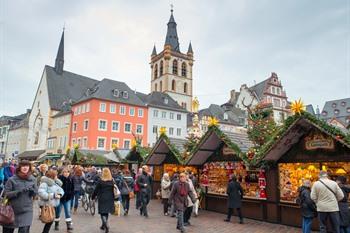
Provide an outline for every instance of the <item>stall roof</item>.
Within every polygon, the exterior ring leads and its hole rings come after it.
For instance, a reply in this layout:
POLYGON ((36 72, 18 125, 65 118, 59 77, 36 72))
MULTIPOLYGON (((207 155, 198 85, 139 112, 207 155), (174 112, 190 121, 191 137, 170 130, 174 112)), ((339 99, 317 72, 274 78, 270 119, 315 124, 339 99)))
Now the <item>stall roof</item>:
POLYGON ((165 135, 161 135, 160 137, 151 151, 149 155, 146 159, 145 164, 150 165, 160 165, 166 162, 180 164, 182 163, 181 155, 185 150, 184 145, 186 144, 186 140, 182 139, 169 138, 165 135))
POLYGON ((200 165, 204 164, 215 151, 219 149, 219 148, 223 143, 225 144, 236 153, 237 156, 239 156, 241 152, 247 152, 249 148, 253 146, 253 145, 249 139, 247 133, 243 132, 237 133, 222 131, 216 126, 211 126, 207 132, 202 138, 194 150, 191 156, 187 162, 187 165, 200 165))
MULTIPOLYGON (((82 156, 90 156, 90 160, 91 160, 91 156, 95 157, 94 160, 96 160, 95 162, 103 164, 107 163, 107 161, 111 161, 117 163, 122 163, 123 161, 123 159, 118 152, 116 153, 112 151, 100 150, 91 150, 83 149, 79 149, 76 151, 71 151, 71 153, 73 156, 73 161, 74 159, 75 153, 79 153, 80 154, 80 158, 82 156)), ((80 159, 82 159, 77 157, 75 162, 79 163, 80 159)), ((91 163, 92 161, 87 162, 87 163, 91 163)))
POLYGON ((275 135, 276 140, 272 143, 265 145, 262 151, 265 149, 266 153, 264 153, 264 160, 269 161, 278 161, 286 152, 292 148, 292 146, 299 142, 300 139, 312 129, 315 128, 328 135, 332 137, 332 138, 348 148, 350 148, 350 144, 347 140, 345 135, 339 130, 327 124, 327 123, 317 119, 305 112, 302 116, 292 116, 295 118, 290 118, 291 123, 286 122, 287 126, 275 135))
POLYGON ((45 153, 45 150, 33 150, 31 151, 26 151, 22 153, 17 156, 18 159, 22 159, 35 160, 45 153))

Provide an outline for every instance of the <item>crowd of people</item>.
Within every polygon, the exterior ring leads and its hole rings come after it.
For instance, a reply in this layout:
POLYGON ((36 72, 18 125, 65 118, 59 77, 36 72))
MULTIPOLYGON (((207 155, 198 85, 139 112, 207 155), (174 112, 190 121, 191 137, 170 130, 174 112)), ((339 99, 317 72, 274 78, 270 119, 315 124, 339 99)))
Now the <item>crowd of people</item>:
MULTIPOLYGON (((130 208, 130 199, 135 198, 136 207, 139 211, 141 216, 148 218, 149 214, 147 208, 152 196, 152 185, 153 181, 148 167, 143 165, 137 172, 117 169, 74 166, 70 165, 59 167, 42 164, 37 167, 33 167, 31 162, 23 160, 17 164, 13 161, 3 164, 0 169, 0 186, 2 202, 6 199, 13 210, 15 216, 14 221, 9 224, 3 224, 3 233, 12 233, 16 229, 21 233, 29 233, 33 218, 33 206, 36 199, 39 207, 39 218, 43 223, 43 233, 49 233, 53 224, 56 231, 60 229, 60 216, 63 209, 66 228, 68 233, 73 231, 73 217, 77 212, 82 195, 89 193, 92 199, 98 202, 98 213, 102 219, 100 229, 108 233, 110 228, 108 223, 109 215, 116 213, 116 202, 120 202, 124 211, 124 215, 128 215, 130 208), (53 216, 47 220, 47 207, 52 208, 53 216), (41 217, 46 216, 45 221, 41 217)), ((319 180, 312 184, 310 180, 303 180, 303 184, 299 191, 299 197, 297 201, 300 205, 302 217, 302 233, 310 233, 313 219, 318 217, 321 233, 327 233, 327 220, 331 223, 332 232, 339 233, 350 233, 350 216, 348 198, 350 191, 350 186, 346 184, 346 177, 340 176, 334 181, 329 178, 326 171, 320 171, 319 180)), ((198 179, 189 171, 184 173, 176 173, 171 177, 166 173, 162 176, 160 194, 162 200, 164 216, 177 217, 176 229, 183 233, 186 226, 191 226, 190 219, 192 215, 198 216, 199 200, 198 179)), ((241 210, 244 191, 235 176, 230 176, 227 188, 228 209, 226 222, 230 222, 235 209, 239 218, 239 223, 243 225, 243 218, 241 210)))

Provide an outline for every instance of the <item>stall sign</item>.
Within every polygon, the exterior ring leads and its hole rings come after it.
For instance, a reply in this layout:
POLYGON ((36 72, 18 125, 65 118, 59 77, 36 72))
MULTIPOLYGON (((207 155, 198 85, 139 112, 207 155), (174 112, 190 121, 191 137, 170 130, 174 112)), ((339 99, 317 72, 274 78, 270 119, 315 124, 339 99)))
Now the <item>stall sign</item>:
POLYGON ((320 134, 316 134, 312 136, 310 136, 305 138, 305 146, 307 150, 326 149, 334 149, 334 140, 330 137, 326 137, 320 134))
POLYGON ((226 145, 224 145, 222 150, 222 154, 225 155, 236 155, 236 152, 232 149, 230 148, 226 145))

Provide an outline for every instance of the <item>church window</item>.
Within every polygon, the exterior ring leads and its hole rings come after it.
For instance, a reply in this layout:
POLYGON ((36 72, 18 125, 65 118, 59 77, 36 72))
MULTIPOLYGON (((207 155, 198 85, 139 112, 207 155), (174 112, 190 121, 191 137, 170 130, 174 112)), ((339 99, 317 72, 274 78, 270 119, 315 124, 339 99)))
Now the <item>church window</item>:
POLYGON ((173 61, 173 66, 172 69, 173 67, 172 71, 174 71, 172 73, 177 75, 178 73, 178 63, 176 59, 174 60, 173 61))
POLYGON ((39 133, 38 131, 35 133, 35 137, 34 144, 37 145, 39 141, 39 133))
POLYGON ((187 93, 188 89, 187 91, 188 88, 187 83, 184 83, 184 93, 187 93))
POLYGON ((154 79, 157 79, 158 75, 158 66, 156 63, 154 70, 154 79))
POLYGON ((186 77, 187 69, 186 64, 184 61, 182 64, 181 75, 184 77, 186 77))
POLYGON ((162 81, 160 81, 160 92, 162 92, 162 81))
POLYGON ((163 61, 160 61, 160 76, 164 75, 163 74, 163 61))
POLYGON ((174 80, 172 80, 172 87, 171 85, 172 89, 171 87, 172 91, 176 91, 176 81, 174 80))

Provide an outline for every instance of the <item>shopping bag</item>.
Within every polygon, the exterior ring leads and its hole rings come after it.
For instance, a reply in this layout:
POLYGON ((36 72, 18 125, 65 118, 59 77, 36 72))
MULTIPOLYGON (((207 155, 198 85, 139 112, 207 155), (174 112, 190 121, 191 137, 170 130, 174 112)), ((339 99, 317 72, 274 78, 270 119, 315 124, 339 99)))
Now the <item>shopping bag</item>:
POLYGON ((53 206, 45 205, 41 207, 41 210, 40 219, 42 223, 50 223, 54 221, 55 217, 55 208, 53 206))
POLYGON ((9 205, 8 200, 6 197, 4 198, 2 198, 0 205, 0 225, 9 225, 14 223, 15 217, 13 209, 11 205, 9 205))
POLYGON ((114 215, 119 216, 121 216, 121 205, 120 201, 115 201, 114 204, 114 215))

